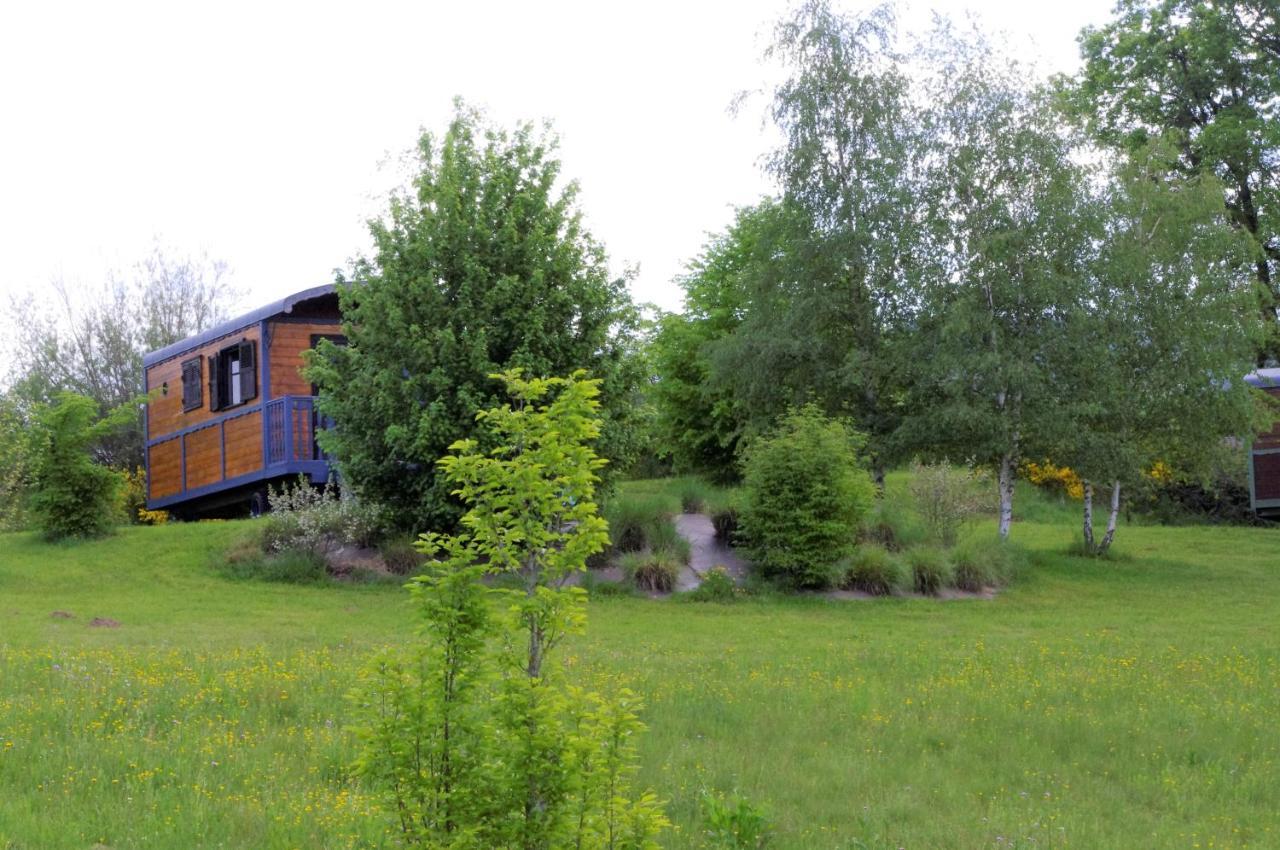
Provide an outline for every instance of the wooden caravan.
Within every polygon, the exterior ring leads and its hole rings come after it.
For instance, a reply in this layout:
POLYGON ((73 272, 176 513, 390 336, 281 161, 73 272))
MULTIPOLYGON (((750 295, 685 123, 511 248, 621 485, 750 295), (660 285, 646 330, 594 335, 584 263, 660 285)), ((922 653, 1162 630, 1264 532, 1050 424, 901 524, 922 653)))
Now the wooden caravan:
POLYGON ((327 285, 304 291, 144 356, 145 386, 151 396, 146 413, 147 508, 169 510, 179 515, 193 515, 236 504, 247 505, 256 513, 264 509, 268 484, 305 475, 314 483, 323 483, 330 475, 330 465, 314 441, 317 424, 313 388, 300 374, 304 352, 322 338, 340 339, 340 317, 335 286, 327 285))
MULTIPOLYGON (((1270 431, 1255 436, 1251 447, 1248 467, 1251 504, 1255 513, 1265 515, 1280 515, 1280 421, 1270 431)), ((1248 383, 1275 397, 1280 399, 1280 369, 1271 368, 1257 370, 1245 377, 1248 383)))

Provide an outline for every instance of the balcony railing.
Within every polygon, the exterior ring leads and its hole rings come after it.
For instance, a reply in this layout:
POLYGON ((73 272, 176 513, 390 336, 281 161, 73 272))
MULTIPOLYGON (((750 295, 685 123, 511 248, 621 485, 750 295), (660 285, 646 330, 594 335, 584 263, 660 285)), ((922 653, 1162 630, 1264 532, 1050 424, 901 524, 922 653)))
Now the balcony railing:
POLYGON ((271 467, 279 464, 326 459, 315 442, 315 434, 318 423, 313 396, 297 396, 289 395, 270 400, 265 406, 267 437, 267 466, 271 467))

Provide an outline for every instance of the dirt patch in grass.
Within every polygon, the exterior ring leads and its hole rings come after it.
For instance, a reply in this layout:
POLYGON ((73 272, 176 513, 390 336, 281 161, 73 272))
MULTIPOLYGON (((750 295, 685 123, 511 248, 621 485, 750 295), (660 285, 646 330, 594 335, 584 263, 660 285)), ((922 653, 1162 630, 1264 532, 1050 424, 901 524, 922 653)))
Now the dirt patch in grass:
POLYGON ((121 623, 113 619, 109 618, 94 617, 89 624, 90 627, 109 628, 117 628, 121 626, 121 623))

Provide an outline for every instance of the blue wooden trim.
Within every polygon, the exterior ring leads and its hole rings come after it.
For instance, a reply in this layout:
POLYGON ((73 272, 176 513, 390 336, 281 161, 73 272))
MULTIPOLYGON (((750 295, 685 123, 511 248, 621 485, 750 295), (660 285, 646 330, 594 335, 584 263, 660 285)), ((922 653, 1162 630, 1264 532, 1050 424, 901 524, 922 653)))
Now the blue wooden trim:
POLYGON ((248 407, 238 407, 231 412, 180 430, 166 434, 147 442, 148 448, 178 437, 182 437, 194 432, 216 426, 233 419, 260 411, 263 405, 261 403, 248 407))
POLYGON ((269 363, 270 359, 270 325, 265 317, 260 324, 260 343, 259 360, 260 374, 259 387, 263 412, 261 424, 262 446, 262 467, 267 468, 269 460, 269 428, 267 410, 267 405, 271 400, 271 388, 269 363))
POLYGON ((283 456, 286 463, 294 462, 293 441, 293 433, 294 429, 293 414, 293 410, 291 402, 291 397, 285 397, 285 414, 283 418, 284 438, 284 449, 283 456))
MULTIPOLYGON (((143 410, 144 449, 144 505, 150 510, 150 458, 149 435, 149 403, 145 403, 143 410)), ((144 368, 144 398, 149 398, 149 372, 144 368)), ((137 520, 134 516, 131 520, 137 520)))

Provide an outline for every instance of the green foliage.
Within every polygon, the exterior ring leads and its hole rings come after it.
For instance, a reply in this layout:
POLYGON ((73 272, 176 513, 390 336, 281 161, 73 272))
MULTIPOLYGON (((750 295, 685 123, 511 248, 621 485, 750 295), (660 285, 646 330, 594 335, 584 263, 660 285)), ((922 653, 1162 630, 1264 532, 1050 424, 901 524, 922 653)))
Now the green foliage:
POLYGON ((293 549, 267 554, 256 548, 252 553, 238 553, 226 560, 225 573, 232 578, 292 584, 319 584, 328 577, 328 568, 325 559, 314 552, 298 549, 293 549))
POLYGON ((730 545, 735 542, 740 523, 739 510, 735 505, 727 505, 714 510, 711 517, 716 539, 725 545, 730 545))
POLYGON ((686 594, 685 597, 694 601, 724 603, 735 601, 741 595, 741 591, 732 577, 724 566, 717 565, 703 573, 701 582, 698 587, 686 594))
POLYGON ((993 508, 994 494, 989 477, 973 469, 957 469, 946 462, 923 464, 917 461, 911 465, 909 488, 917 511, 934 542, 946 547, 955 545, 959 532, 967 520, 993 508))
POLYGON ((888 595, 899 589, 903 589, 910 586, 912 582, 900 559, 882 546, 864 543, 858 546, 847 562, 847 567, 844 571, 841 585, 844 589, 860 591, 874 595, 888 595))
POLYGON ((226 264, 203 257, 174 258, 158 246, 129 272, 109 272, 100 285, 78 286, 73 294, 63 282, 54 282, 48 301, 32 297, 10 301, 7 326, 13 334, 15 359, 10 365, 14 395, 33 405, 52 403, 59 392, 73 392, 93 399, 100 415, 128 405, 134 415, 120 421, 118 427, 99 435, 91 449, 97 461, 119 469, 134 469, 145 464, 145 430, 136 397, 144 392, 143 356, 229 319, 227 309, 240 295, 225 283, 226 264))
POLYGON ((605 513, 613 550, 620 552, 636 552, 652 548, 661 527, 671 522, 663 500, 659 497, 634 497, 617 496, 607 503, 605 513))
POLYGON ((929 535, 917 513, 910 508, 905 498, 884 492, 876 501, 872 509, 864 519, 859 532, 859 540, 880 545, 893 552, 899 552, 924 543, 929 535))
POLYGON ((33 417, 30 408, 12 393, 0 391, 0 531, 19 530, 27 526, 27 504, 34 475, 35 449, 31 425, 33 417))
POLYGON ((661 593, 668 593, 674 590, 680 571, 684 565, 678 554, 668 549, 660 549, 651 552, 627 553, 619 558, 619 565, 627 581, 640 590, 661 593))
POLYGON ((492 374, 517 367, 531 374, 565 374, 583 368, 600 380, 603 426, 597 440, 601 453, 622 470, 637 450, 633 418, 645 409, 636 394, 643 365, 636 361, 632 333, 637 320, 623 280, 609 276, 604 250, 584 228, 575 184, 563 182, 554 139, 524 123, 510 131, 489 127, 479 113, 460 105, 443 139, 425 133, 418 143, 418 170, 411 187, 393 197, 387 214, 370 225, 375 250, 338 279, 346 347, 321 343, 306 373, 320 388, 319 409, 337 424, 318 437, 356 491, 388 506, 401 528, 451 528, 461 512, 446 476, 434 463, 455 441, 477 435, 475 411, 500 403, 503 388, 492 374))
POLYGON ((396 575, 410 575, 418 571, 424 564, 424 558, 410 539, 403 537, 396 537, 382 543, 379 547, 379 553, 388 571, 396 575))
POLYGON ((769 820, 763 809, 738 794, 728 796, 716 794, 708 791, 703 794, 701 805, 703 832, 710 846, 719 850, 759 850, 768 846, 771 830, 769 820))
POLYGON ((816 406, 808 405, 790 411, 771 434, 753 443, 745 457, 745 497, 741 522, 749 544, 752 561, 765 577, 781 579, 802 588, 821 588, 831 585, 835 563, 851 553, 858 527, 874 502, 875 488, 857 456, 865 441, 843 421, 826 418, 816 406))
POLYGON ((1173 136, 1176 155, 1166 163, 1165 172, 1195 179, 1207 171, 1219 177, 1218 206, 1253 243, 1252 271, 1257 285, 1257 305, 1268 337, 1258 350, 1273 357, 1277 354, 1276 312, 1280 291, 1280 156, 1280 41, 1280 13, 1273 2, 1202 3, 1191 0, 1120 0, 1111 21, 1100 27, 1087 27, 1080 37, 1085 69, 1070 91, 1075 111, 1102 142, 1130 153, 1140 151, 1157 138, 1173 136))
POLYGON ((912 589, 917 593, 928 595, 937 595, 939 591, 953 583, 954 577, 954 570, 944 551, 933 547, 921 546, 906 551, 903 556, 910 575, 912 589))
POLYGON ((306 552, 322 560, 327 559, 334 550, 346 546, 366 548, 374 545, 384 536, 387 520, 385 511, 379 506, 368 501, 339 495, 332 482, 319 489, 301 476, 295 484, 271 488, 268 495, 270 511, 262 520, 262 549, 269 554, 290 551, 306 552))
POLYGON ((39 410, 36 417, 33 482, 30 504, 35 524, 47 540, 100 537, 108 533, 117 521, 117 494, 121 481, 119 474, 93 461, 89 449, 98 441, 115 432, 137 414, 131 405, 120 407, 107 416, 99 418, 97 403, 86 397, 64 392, 58 394, 52 404, 39 410))
POLYGON ((689 479, 683 484, 680 495, 682 513, 701 513, 705 511, 710 497, 710 489, 698 479, 689 479))
POLYGON ((607 529, 593 501, 601 461, 589 446, 599 436, 598 383, 579 372, 568 378, 521 380, 517 371, 496 376, 507 386, 512 402, 478 413, 494 448, 484 451, 476 440, 457 440, 438 466, 467 506, 458 535, 422 534, 420 548, 433 562, 410 586, 423 618, 421 639, 406 653, 391 652, 376 659, 354 697, 362 754, 355 768, 385 797, 385 809, 399 819, 401 841, 410 846, 440 848, 522 847, 657 850, 656 834, 667 824, 655 796, 633 789, 637 755, 634 739, 642 730, 636 697, 624 688, 609 698, 564 684, 562 668, 548 657, 568 635, 583 631, 585 591, 563 583, 608 543, 607 529), (515 578, 518 587, 489 589, 480 581, 485 572, 515 578), (492 614, 490 595, 506 601, 492 614))

